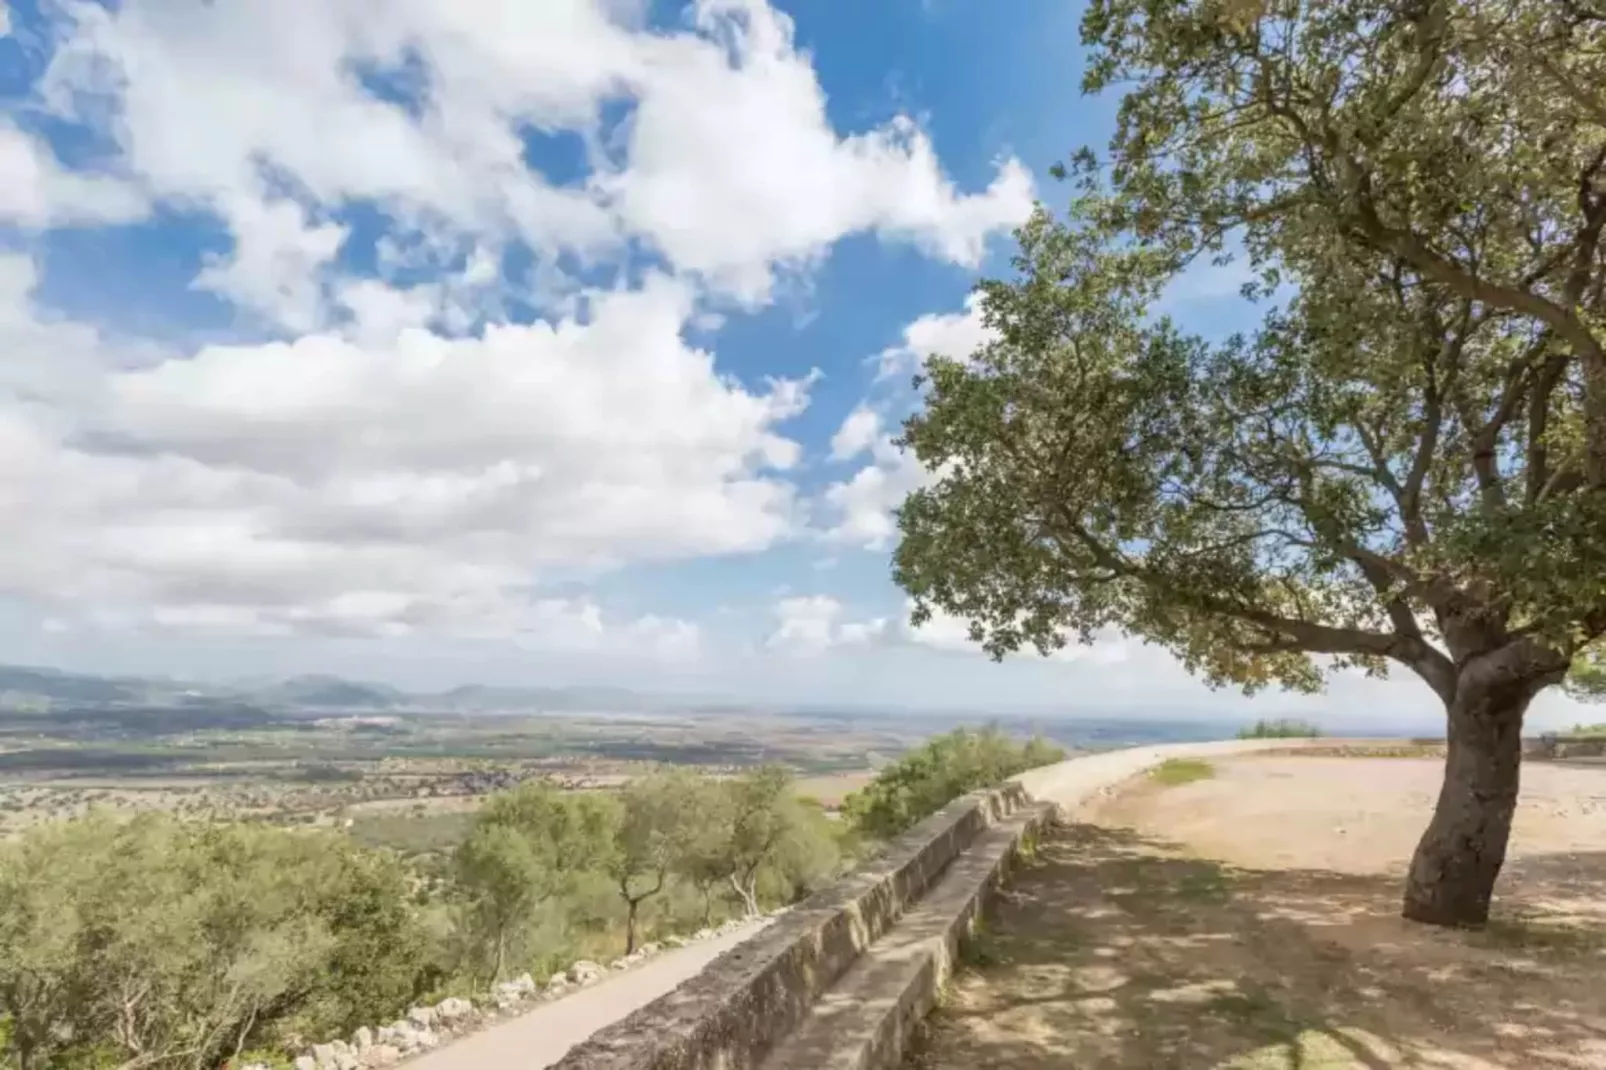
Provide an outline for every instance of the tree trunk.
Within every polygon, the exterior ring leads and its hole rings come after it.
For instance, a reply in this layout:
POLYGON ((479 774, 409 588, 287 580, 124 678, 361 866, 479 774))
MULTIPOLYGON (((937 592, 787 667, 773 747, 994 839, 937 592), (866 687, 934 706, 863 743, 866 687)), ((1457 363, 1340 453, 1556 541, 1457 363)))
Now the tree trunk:
POLYGON ((743 903, 746 917, 751 918, 755 917, 760 913, 757 900, 756 889, 756 879, 750 878, 745 884, 733 874, 730 879, 731 884, 743 903))
POLYGON ((1534 680, 1512 679, 1502 673, 1462 671, 1448 709, 1448 744, 1443 783, 1431 820, 1416 849, 1407 878, 1402 915, 1408 919, 1441 926, 1482 926, 1488 919, 1494 886, 1503 864, 1518 794, 1522 751, 1521 732, 1524 712, 1538 688, 1534 680))
POLYGON ((625 955, 627 956, 633 953, 636 948, 638 909, 640 900, 635 899, 627 899, 627 923, 625 955))

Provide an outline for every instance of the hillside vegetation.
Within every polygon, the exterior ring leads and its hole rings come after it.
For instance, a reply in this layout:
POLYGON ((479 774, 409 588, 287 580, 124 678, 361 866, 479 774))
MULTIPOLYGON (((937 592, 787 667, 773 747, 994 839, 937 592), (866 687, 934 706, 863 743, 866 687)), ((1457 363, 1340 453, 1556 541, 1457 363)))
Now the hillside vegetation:
POLYGON ((1023 744, 1014 742, 993 727, 978 731, 959 729, 933 739, 880 771, 873 782, 844 801, 844 815, 868 838, 886 838, 900 833, 961 795, 980 788, 993 786, 1022 771, 1063 760, 1064 750, 1038 737, 1023 744))
POLYGON ((1018 744, 992 728, 950 732, 907 754, 846 800, 841 822, 798 792, 787 769, 768 765, 719 779, 676 767, 653 772, 612 791, 564 791, 536 779, 492 795, 473 813, 438 815, 421 828, 415 851, 381 845, 410 841, 393 828, 424 817, 387 816, 384 831, 357 824, 351 832, 159 813, 120 819, 101 809, 71 820, 43 822, 0 848, 0 1066, 23 1070, 191 1070, 248 1062, 283 1063, 287 1054, 407 1013, 408 1008, 443 996, 486 992, 516 974, 543 976, 580 959, 630 955, 643 944, 800 899, 834 878, 867 845, 898 834, 960 795, 1064 756, 1041 739, 1018 744))
POLYGON ((124 821, 100 812, 74 820, 41 824, 0 849, 0 1064, 18 1069, 211 1068, 247 1052, 286 1052, 396 1016, 425 997, 480 990, 511 973, 551 970, 584 955, 630 954, 644 937, 695 930, 721 918, 795 900, 836 875, 844 861, 845 828, 795 792, 785 769, 766 767, 718 781, 678 769, 639 778, 617 793, 563 793, 533 780, 487 800, 454 851, 416 859, 361 845, 345 833, 147 814, 124 821))

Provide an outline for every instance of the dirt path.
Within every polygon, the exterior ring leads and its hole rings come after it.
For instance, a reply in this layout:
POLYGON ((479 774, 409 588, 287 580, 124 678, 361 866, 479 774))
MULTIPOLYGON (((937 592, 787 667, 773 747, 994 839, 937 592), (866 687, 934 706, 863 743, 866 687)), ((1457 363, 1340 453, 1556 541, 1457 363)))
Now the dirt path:
POLYGON ((1437 792, 1438 763, 1402 759, 1260 758, 1217 760, 1215 778, 1169 788, 1143 780, 1054 831, 1006 888, 992 919, 967 953, 969 963, 908 1061, 922 1070, 1137 1068, 1144 1070, 1318 1070, 1408 1068, 1601 1070, 1606 1064, 1606 782, 1606 769, 1531 765, 1494 924, 1484 933, 1451 933, 1407 925, 1397 918, 1399 874, 1437 792))
POLYGON ((599 1030, 671 990, 700 971, 717 956, 754 935, 765 923, 761 922, 740 931, 665 953, 636 968, 552 1002, 542 1004, 525 1014, 464 1037, 404 1064, 407 1070, 486 1070, 497 1067, 540 1070, 558 1061, 570 1048, 599 1030))

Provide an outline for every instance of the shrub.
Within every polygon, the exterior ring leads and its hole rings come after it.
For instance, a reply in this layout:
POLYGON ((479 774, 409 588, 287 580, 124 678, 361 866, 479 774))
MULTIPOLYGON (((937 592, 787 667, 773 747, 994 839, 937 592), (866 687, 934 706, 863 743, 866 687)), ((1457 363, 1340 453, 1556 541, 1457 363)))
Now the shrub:
POLYGON ((1306 720, 1284 719, 1260 720, 1238 732, 1238 738, 1243 739, 1312 738, 1322 737, 1323 733, 1319 727, 1306 720))
POLYGON ((426 936, 410 904, 407 872, 392 858, 357 848, 342 836, 287 831, 263 824, 204 825, 153 813, 122 823, 100 815, 35 829, 0 851, 0 1013, 11 1022, 5 1055, 22 1067, 138 1062, 154 1068, 213 1065, 236 1049, 275 1041, 283 1031, 339 1032, 402 1010, 430 979, 426 936))
POLYGON ((861 834, 882 840, 902 832, 959 796, 981 788, 994 786, 1017 773, 1064 759, 1064 750, 1038 737, 1023 744, 1012 741, 994 727, 981 730, 959 729, 935 738, 880 771, 870 784, 845 799, 842 813, 861 834))

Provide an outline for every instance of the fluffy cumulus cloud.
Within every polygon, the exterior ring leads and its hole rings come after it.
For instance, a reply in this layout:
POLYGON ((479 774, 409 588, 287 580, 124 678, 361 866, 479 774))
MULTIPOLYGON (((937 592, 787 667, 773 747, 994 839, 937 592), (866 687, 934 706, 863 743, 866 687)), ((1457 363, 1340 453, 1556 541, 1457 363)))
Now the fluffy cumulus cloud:
POLYGON ((881 640, 889 632, 886 618, 859 620, 848 619, 848 608, 839 600, 829 595, 788 596, 779 600, 774 607, 775 626, 766 643, 769 649, 789 654, 807 656, 818 655, 838 647, 862 647, 881 640))
POLYGON ((807 264, 845 235, 866 231, 916 243, 937 257, 975 264, 989 236, 1018 222, 1031 205, 1032 180, 1020 163, 1004 159, 988 188, 966 194, 946 179, 928 136, 906 116, 865 132, 841 135, 827 121, 822 90, 808 58, 795 49, 791 21, 762 0, 697 0, 688 10, 690 29, 662 34, 636 24, 636 5, 615 0, 557 0, 527 5, 488 0, 333 0, 286 20, 274 0, 154 0, 113 10, 86 1, 66 4, 72 27, 43 86, 47 99, 69 114, 113 113, 121 167, 156 193, 207 203, 229 223, 244 263, 299 262, 323 246, 292 221, 265 211, 262 202, 287 195, 324 208, 358 200, 375 203, 446 251, 467 240, 603 258, 632 242, 645 243, 712 286, 749 301, 763 300, 777 268, 807 264), (575 136, 586 144, 591 171, 582 181, 558 183, 525 163, 525 132, 575 136), (629 119, 609 126, 603 116, 623 111, 629 119))
MULTIPOLYGON (((760 551, 798 535, 805 519, 792 478, 802 449, 787 423, 807 406, 813 379, 739 379, 688 334, 719 307, 764 305, 780 276, 808 269, 840 238, 867 233, 966 266, 1030 208, 1032 180, 1017 162, 1002 159, 987 184, 962 191, 947 177, 924 130, 906 117, 860 132, 833 130, 810 58, 796 48, 790 21, 762 0, 696 0, 676 28, 648 27, 633 0, 332 0, 286 15, 275 0, 161 0, 112 6, 71 0, 51 5, 51 60, 24 112, 73 126, 97 150, 69 166, 33 124, 0 120, 0 224, 20 236, 0 265, 0 507, 11 520, 0 562, 0 592, 42 606, 52 620, 259 634, 497 636, 560 650, 614 644, 678 659, 695 653, 703 636, 689 621, 617 611, 584 596, 552 594, 619 566, 760 551), (243 328, 232 341, 133 343, 66 321, 40 304, 26 237, 58 228, 134 223, 161 209, 213 220, 227 241, 199 265, 191 285, 228 301, 243 328), (568 145, 582 160, 572 174, 544 167, 537 145, 568 145)), ((797 604, 782 619, 783 645, 824 647, 873 639, 869 622, 839 621, 840 607, 797 604)), ((895 487, 833 491, 855 540, 886 538, 875 525, 895 487)), ((840 456, 895 467, 883 427, 868 413, 835 444, 840 456)))
MULTIPOLYGON (((793 654, 813 656, 835 649, 869 647, 923 649, 951 655, 982 656, 983 650, 971 637, 968 622, 937 610, 919 627, 911 622, 913 603, 905 601, 897 618, 860 616, 832 595, 783 596, 773 607, 775 625, 766 642, 769 648, 793 654)), ((1115 667, 1131 660, 1142 644, 1113 632, 1099 635, 1092 644, 1071 643, 1047 656, 1049 661, 1115 667)))
POLYGON ((934 355, 962 361, 986 344, 992 334, 985 324, 978 294, 971 294, 960 311, 925 315, 904 326, 899 342, 873 357, 877 383, 892 381, 895 385, 875 402, 862 402, 846 417, 831 441, 831 457, 838 462, 859 462, 852 474, 827 486, 822 495, 829 524, 824 534, 829 541, 880 551, 891 545, 896 529, 893 512, 909 493, 935 478, 911 453, 895 445, 892 426, 899 412, 910 404, 910 391, 895 380, 908 380, 934 355))

